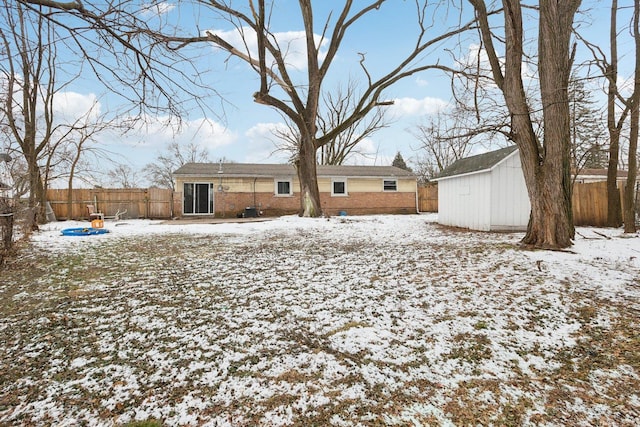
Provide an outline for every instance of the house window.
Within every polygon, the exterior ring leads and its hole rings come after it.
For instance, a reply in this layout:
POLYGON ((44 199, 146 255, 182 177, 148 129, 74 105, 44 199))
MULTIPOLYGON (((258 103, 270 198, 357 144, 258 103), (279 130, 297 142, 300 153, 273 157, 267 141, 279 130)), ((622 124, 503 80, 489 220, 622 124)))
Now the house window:
POLYGON ((283 196, 289 196, 293 194, 292 189, 292 181, 289 179, 285 180, 276 180, 275 186, 276 194, 276 195, 283 196))
POLYGON ((395 179, 387 179, 383 180, 383 191, 397 191, 397 180, 395 179))
POLYGON ((337 178, 332 180, 332 196, 346 196, 347 194, 347 184, 346 179, 341 178, 337 178))

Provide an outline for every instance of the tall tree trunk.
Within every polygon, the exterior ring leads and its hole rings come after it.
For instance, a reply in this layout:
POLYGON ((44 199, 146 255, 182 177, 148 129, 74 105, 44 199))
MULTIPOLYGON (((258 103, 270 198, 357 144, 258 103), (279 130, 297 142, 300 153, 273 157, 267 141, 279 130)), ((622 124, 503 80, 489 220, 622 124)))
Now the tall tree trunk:
POLYGON ((301 141, 297 158, 295 164, 300 185, 300 216, 309 217, 316 217, 322 214, 319 191, 317 179, 316 150, 315 141, 310 137, 303 137, 301 141))
POLYGON ((636 233, 635 218, 635 195, 637 171, 637 151, 640 116, 640 21, 640 0, 634 0, 634 10, 633 31, 635 42, 635 77, 630 116, 630 131, 628 161, 628 173, 626 185, 624 193, 624 207, 623 216, 625 233, 636 233))
POLYGON ((617 0, 612 0, 611 6, 610 23, 610 39, 611 63, 606 70, 608 79, 607 106, 607 124, 610 142, 609 149, 609 158, 607 172, 607 226, 612 227, 618 227, 622 225, 622 216, 620 194, 617 185, 617 174, 619 159, 619 144, 621 127, 616 122, 615 114, 616 110, 617 79, 618 75, 617 38, 617 14, 618 4, 617 0))
POLYGON ((37 229, 37 224, 46 222, 46 198, 45 189, 42 180, 40 169, 36 161, 34 161, 29 163, 28 167, 30 187, 29 188, 30 192, 28 205, 31 210, 32 216, 29 220, 33 221, 30 228, 37 229))
MULTIPOLYGON (((72 162, 71 167, 69 173, 67 194, 67 198, 66 202, 67 206, 67 220, 76 219, 73 216, 73 181, 75 174, 75 169, 79 160, 81 152, 79 148, 72 162)), ((174 205, 171 203, 171 207, 174 205)), ((170 199, 173 200, 173 197, 170 199)))
POLYGON ((523 172, 531 204, 531 214, 527 232, 521 242, 543 248, 562 248, 570 246, 575 233, 572 215, 570 177, 570 129, 568 91, 571 63, 569 44, 574 13, 580 4, 579 0, 560 2, 548 0, 540 0, 538 63, 544 126, 543 144, 539 140, 534 130, 522 79, 523 44, 524 38, 521 3, 516 0, 503 0, 505 27, 505 58, 503 75, 500 61, 494 47, 485 4, 479 0, 469 0, 474 6, 480 20, 480 28, 496 83, 503 93, 507 107, 511 115, 512 140, 519 146, 523 172))
POLYGON ((544 142, 544 161, 532 158, 526 159, 533 164, 537 160, 536 173, 532 178, 529 192, 532 197, 532 207, 531 220, 523 242, 545 247, 566 247, 571 245, 575 232, 573 222, 571 196, 570 158, 570 115, 568 95, 568 88, 572 59, 570 53, 570 41, 573 18, 578 2, 559 2, 547 0, 541 0, 538 46, 541 99, 543 104, 544 142))
MULTIPOLYGON (((609 151, 609 157, 607 171, 607 227, 620 227, 622 224, 622 216, 620 194, 617 184, 617 175, 619 159, 619 152, 620 130, 615 123, 615 117, 612 121, 608 120, 608 127, 610 140, 609 151)), ((608 107, 608 116, 615 111, 615 95, 609 94, 609 103, 612 105, 608 107)))

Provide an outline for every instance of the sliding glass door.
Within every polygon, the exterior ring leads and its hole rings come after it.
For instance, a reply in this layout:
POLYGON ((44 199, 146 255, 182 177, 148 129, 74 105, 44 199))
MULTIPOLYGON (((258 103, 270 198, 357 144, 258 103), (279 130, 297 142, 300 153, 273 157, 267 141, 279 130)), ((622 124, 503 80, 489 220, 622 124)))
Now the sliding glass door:
POLYGON ((183 192, 183 214, 210 214, 214 213, 214 204, 213 183, 184 183, 183 192))

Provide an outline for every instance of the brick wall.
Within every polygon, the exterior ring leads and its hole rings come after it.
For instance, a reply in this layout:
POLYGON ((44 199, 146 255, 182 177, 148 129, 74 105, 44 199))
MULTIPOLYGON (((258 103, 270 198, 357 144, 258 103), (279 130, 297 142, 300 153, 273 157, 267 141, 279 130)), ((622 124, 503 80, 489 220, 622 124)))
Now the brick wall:
POLYGON ((404 214, 417 212, 416 203, 416 197, 415 193, 400 192, 364 192, 360 193, 351 193, 347 196, 341 197, 332 197, 330 193, 322 193, 321 198, 322 210, 329 215, 336 215, 343 211, 350 215, 379 214, 404 214))
MULTIPOLYGON (((416 213, 416 193, 398 192, 364 192, 362 193, 352 193, 347 196, 332 197, 330 193, 321 193, 321 205, 324 213, 330 215, 338 215, 342 210, 349 215, 378 214, 399 214, 416 213)), ((216 192, 214 205, 217 217, 235 217, 247 207, 255 207, 266 216, 275 216, 298 213, 300 208, 299 192, 291 196, 276 196, 271 193, 248 193, 216 192)))
POLYGON ((276 196, 272 193, 245 193, 223 192, 216 192, 214 201, 215 215, 219 217, 234 217, 243 212, 246 207, 254 207, 262 211, 264 216, 275 216, 298 213, 300 207, 299 194, 297 193, 292 196, 276 196))

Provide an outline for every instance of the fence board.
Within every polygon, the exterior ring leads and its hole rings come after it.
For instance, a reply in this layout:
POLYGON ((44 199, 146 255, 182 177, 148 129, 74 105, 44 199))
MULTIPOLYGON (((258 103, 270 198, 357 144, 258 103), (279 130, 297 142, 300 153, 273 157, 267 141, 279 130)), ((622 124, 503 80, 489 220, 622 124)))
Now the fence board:
POLYGON ((84 219, 88 218, 87 205, 94 205, 97 211, 101 212, 107 217, 111 217, 119 213, 126 211, 122 218, 152 218, 167 219, 173 217, 174 207, 173 190, 154 188, 147 189, 136 188, 132 189, 73 189, 71 197, 71 212, 69 212, 68 195, 68 189, 49 189, 46 195, 57 219, 84 219))
MULTIPOLYGON (((578 183, 574 184, 572 202, 574 221, 575 226, 606 226, 608 212, 607 184, 605 180, 600 182, 586 183, 578 183)), ((620 197, 620 201, 622 198, 624 184, 619 185, 620 197)))
POLYGON ((418 187, 418 194, 419 212, 438 212, 438 188, 437 184, 433 185, 430 185, 418 187))

